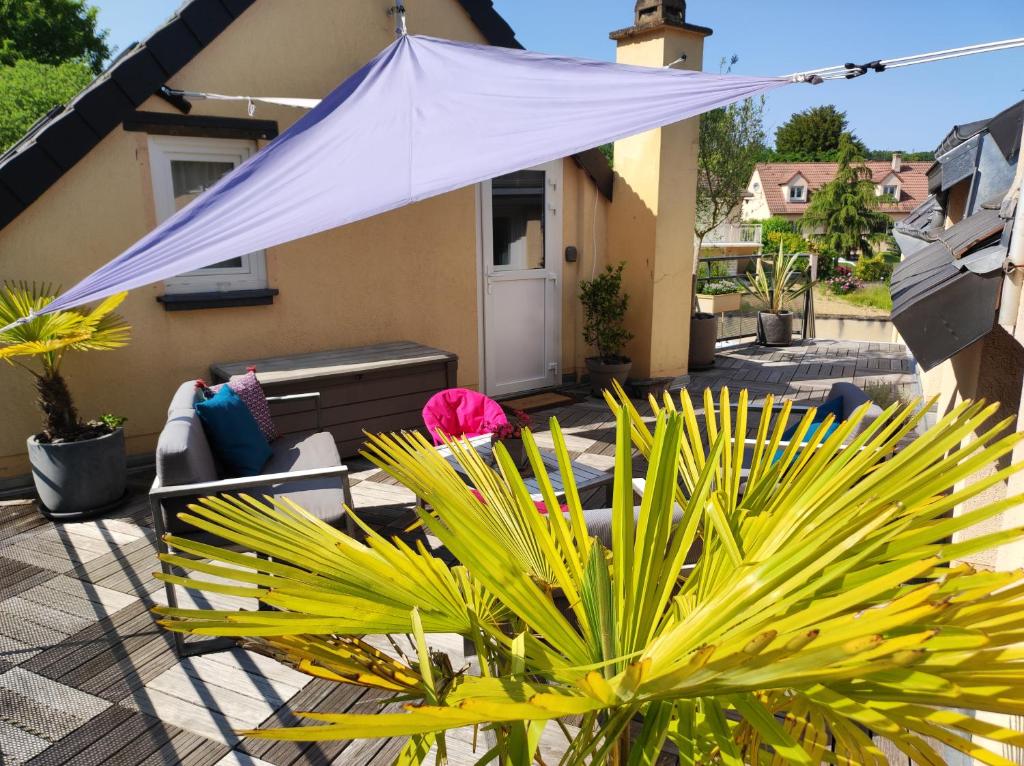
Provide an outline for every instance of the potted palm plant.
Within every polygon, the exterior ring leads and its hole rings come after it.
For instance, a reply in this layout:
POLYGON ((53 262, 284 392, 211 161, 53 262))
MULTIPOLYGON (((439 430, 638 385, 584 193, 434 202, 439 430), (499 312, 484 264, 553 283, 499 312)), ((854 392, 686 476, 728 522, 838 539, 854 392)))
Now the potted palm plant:
POLYGON ((758 341, 764 345, 773 346, 787 346, 792 344, 793 313, 787 307, 806 292, 812 285, 810 278, 800 281, 801 272, 798 266, 800 255, 784 255, 783 245, 780 241, 779 253, 768 260, 764 255, 756 260, 755 273, 739 285, 759 302, 763 308, 758 312, 758 341), (769 263, 766 269, 765 260, 769 263))
MULTIPOLYGON (((162 625, 179 633, 237 637, 244 645, 318 678, 370 688, 382 704, 362 711, 305 713, 303 723, 241 735, 289 741, 408 737, 396 764, 444 763, 447 731, 468 727, 479 735, 479 764, 654 764, 671 746, 683 764, 885 764, 881 748, 901 751, 920 763, 943 764, 944 747, 991 765, 1009 762, 989 749, 1024 743, 1024 736, 972 711, 1015 715, 1024 694, 1020 649, 1024 626, 1024 571, 976 572, 963 558, 1024 537, 1022 527, 964 538, 960 533, 1005 511, 1013 501, 983 503, 957 516, 951 510, 1023 467, 1020 463, 987 480, 967 481, 983 465, 1010 455, 1021 437, 1005 438, 1006 421, 982 428, 970 451, 959 449, 963 434, 988 422, 999 406, 964 402, 901 451, 928 407, 894 405, 860 433, 855 459, 842 444, 864 419, 864 410, 798 458, 799 440, 775 454, 790 408, 748 408, 748 392, 716 402, 709 390, 699 411, 684 391, 677 402, 653 403, 654 424, 619 390, 608 398, 616 417, 615 487, 609 535, 596 535, 569 473, 564 473, 567 511, 539 517, 525 482, 502 450, 497 472, 469 447, 455 452, 487 503, 483 506, 440 454, 417 433, 370 437, 365 455, 424 501, 415 513, 458 564, 452 567, 429 548, 376 534, 363 543, 286 504, 276 508, 251 498, 204 498, 181 517, 259 556, 240 555, 231 548, 168 535, 164 562, 199 576, 159 575, 165 581, 200 591, 256 598, 263 609, 243 611, 158 607, 162 625), (633 450, 648 459, 643 503, 634 509, 633 450), (439 647, 450 645, 455 633, 477 654, 474 668, 439 647), (397 634, 389 651, 362 639, 372 634, 397 634), (744 447, 750 425, 769 442, 744 447)), ((523 435, 549 509, 558 502, 532 435, 523 435)), ((567 439, 553 420, 551 436, 559 460, 569 465, 567 439)))
POLYGON ((27 448, 35 485, 44 515, 59 520, 72 520, 102 511, 117 503, 126 493, 126 460, 122 418, 108 414, 84 423, 81 419, 60 367, 68 352, 113 350, 127 344, 131 329, 114 311, 126 295, 122 293, 108 298, 92 311, 61 311, 34 317, 57 296, 48 286, 5 283, 0 291, 0 326, 7 326, 22 317, 32 316, 30 320, 0 332, 0 358, 25 370, 33 376, 39 406, 43 416, 43 430, 27 438, 27 448))
POLYGON ((624 323, 629 297, 621 288, 624 261, 614 268, 610 265, 593 279, 580 281, 580 299, 584 309, 584 320, 583 335, 585 342, 597 349, 597 355, 586 359, 592 393, 597 396, 610 387, 612 380, 624 384, 631 368, 632 360, 623 355, 624 347, 634 336, 625 327, 624 323))

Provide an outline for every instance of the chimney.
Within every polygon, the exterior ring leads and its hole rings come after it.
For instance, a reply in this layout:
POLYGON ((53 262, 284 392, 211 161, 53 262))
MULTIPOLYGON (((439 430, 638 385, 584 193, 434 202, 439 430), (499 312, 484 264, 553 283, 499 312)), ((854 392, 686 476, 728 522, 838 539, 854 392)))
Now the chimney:
MULTIPOLYGON (((687 373, 695 249, 694 228, 698 172, 697 163, 699 118, 693 118, 615 142, 615 187, 608 219, 608 249, 610 262, 625 261, 624 290, 631 296, 626 325, 635 336, 626 349, 633 362, 633 374, 640 378, 673 377, 687 373)), ((685 0, 638 0, 635 5, 635 26, 610 34, 617 43, 616 62, 662 69, 672 64, 695 72, 702 69, 704 38, 713 31, 685 21, 685 0)))
POLYGON ((902 166, 902 160, 901 153, 895 152, 892 157, 891 169, 895 173, 900 173, 902 166))
POLYGON ((665 24, 670 24, 678 26, 683 26, 685 22, 685 11, 686 5, 685 0, 637 0, 635 7, 635 23, 636 27, 651 26, 659 26, 665 24))
POLYGON ((612 32, 610 36, 613 40, 622 41, 660 29, 670 27, 697 33, 697 35, 702 37, 712 34, 712 29, 686 23, 686 0, 636 0, 635 6, 634 25, 628 28, 612 32))

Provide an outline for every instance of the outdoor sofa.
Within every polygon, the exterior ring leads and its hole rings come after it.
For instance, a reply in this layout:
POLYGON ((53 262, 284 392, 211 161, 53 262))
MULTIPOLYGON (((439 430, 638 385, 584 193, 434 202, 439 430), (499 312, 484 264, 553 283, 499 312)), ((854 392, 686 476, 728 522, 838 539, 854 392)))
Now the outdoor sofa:
MULTIPOLYGON (((256 497, 288 498, 311 514, 333 526, 339 526, 344 521, 349 534, 353 534, 353 525, 342 505, 353 506, 347 469, 342 462, 331 433, 321 431, 319 392, 267 398, 268 403, 307 401, 313 404, 311 428, 308 432, 281 436, 270 443, 272 455, 259 475, 227 478, 216 461, 194 405, 203 395, 192 380, 181 385, 172 398, 165 424, 159 438, 156 453, 156 476, 149 495, 158 549, 162 554, 168 550, 161 537, 166 533, 226 546, 226 541, 210 536, 178 518, 177 514, 198 498, 222 494, 250 494, 256 497)), ((168 605, 175 607, 178 603, 175 586, 165 583, 168 605)), ((180 656, 186 653, 181 634, 174 633, 175 645, 180 656)), ((183 574, 165 563, 161 562, 161 570, 168 574, 183 574)), ((202 642, 212 645, 199 651, 221 648, 212 642, 202 642)), ((189 654, 199 653, 189 643, 189 654)))

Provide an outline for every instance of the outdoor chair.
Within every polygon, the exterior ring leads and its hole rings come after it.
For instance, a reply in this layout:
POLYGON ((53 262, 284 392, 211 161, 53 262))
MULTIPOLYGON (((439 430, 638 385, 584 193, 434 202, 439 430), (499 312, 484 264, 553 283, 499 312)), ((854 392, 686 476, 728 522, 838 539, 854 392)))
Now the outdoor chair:
MULTIPOLYGON (((332 435, 321 430, 319 392, 267 398, 268 403, 312 401, 314 405, 314 431, 280 437, 270 443, 272 455, 260 475, 225 478, 215 458, 194 405, 202 395, 193 381, 181 385, 171 401, 167 421, 159 438, 156 453, 156 477, 148 495, 159 552, 166 553, 169 549, 162 536, 166 533, 227 548, 238 549, 220 538, 214 537, 179 519, 177 514, 199 498, 227 493, 236 494, 248 493, 261 500, 265 496, 278 499, 286 497, 311 514, 334 527, 345 521, 347 534, 354 534, 354 526, 343 506, 353 507, 347 468, 342 462, 332 435)), ((185 643, 181 634, 174 633, 175 648, 179 656, 192 655, 232 647, 233 641, 213 640, 185 643)), ((165 583, 168 606, 177 607, 178 599, 174 584, 165 583)), ((179 569, 161 561, 161 569, 165 574, 184 575, 179 569)))
POLYGON ((452 388, 441 391, 430 398, 424 407, 422 413, 424 423, 437 446, 443 443, 441 433, 451 438, 470 438, 490 433, 494 427, 508 422, 504 411, 500 404, 481 393, 463 388, 452 388))
MULTIPOLYGON (((837 382, 832 385, 824 401, 817 405, 792 405, 790 413, 790 425, 783 433, 777 456, 781 455, 790 444, 791 438, 795 434, 800 421, 809 410, 816 409, 814 420, 804 437, 805 444, 815 435, 818 424, 822 423, 830 413, 835 417, 829 433, 851 417, 854 412, 865 403, 870 401, 864 391, 854 384, 847 382, 837 382)), ((850 437, 854 438, 878 418, 884 411, 876 404, 872 404, 850 437)), ((748 413, 762 413, 764 409, 763 405, 751 404, 748 408, 748 413)), ((745 442, 750 447, 755 446, 756 440, 746 437, 745 442)), ((752 450, 747 450, 748 459, 752 454, 752 450)))

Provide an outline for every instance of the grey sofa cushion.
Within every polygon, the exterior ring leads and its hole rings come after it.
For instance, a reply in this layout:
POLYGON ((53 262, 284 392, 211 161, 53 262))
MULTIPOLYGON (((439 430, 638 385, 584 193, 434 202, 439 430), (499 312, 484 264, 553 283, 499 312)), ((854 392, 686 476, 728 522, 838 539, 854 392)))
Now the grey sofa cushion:
MULTIPOLYGON (((265 474, 294 472, 343 465, 331 433, 323 432, 304 435, 289 435, 280 437, 270 444, 274 453, 263 470, 265 474)), ((306 511, 329 524, 338 525, 344 517, 342 480, 339 476, 274 485, 267 488, 257 488, 252 494, 257 496, 271 495, 278 498, 286 497, 306 511)))
POLYGON ((168 419, 160 435, 156 451, 156 472, 162 486, 171 486, 213 481, 219 478, 216 464, 204 431, 193 406, 198 394, 192 381, 181 385, 175 394, 168 412, 168 419))

